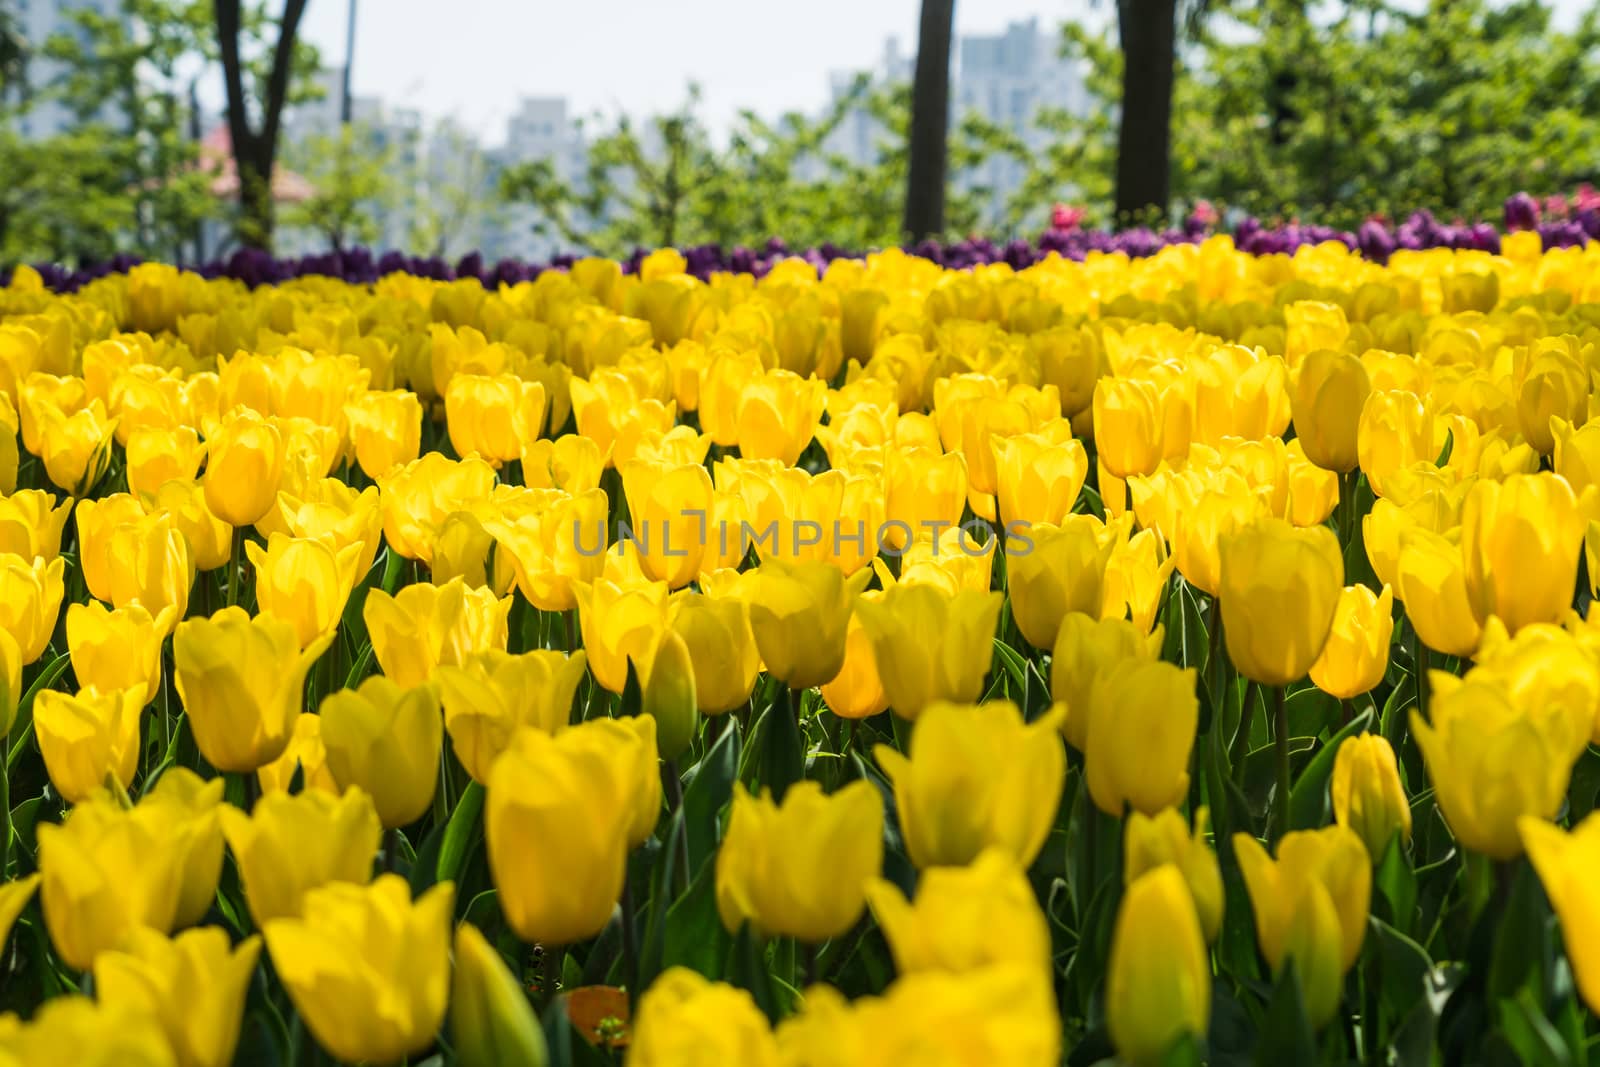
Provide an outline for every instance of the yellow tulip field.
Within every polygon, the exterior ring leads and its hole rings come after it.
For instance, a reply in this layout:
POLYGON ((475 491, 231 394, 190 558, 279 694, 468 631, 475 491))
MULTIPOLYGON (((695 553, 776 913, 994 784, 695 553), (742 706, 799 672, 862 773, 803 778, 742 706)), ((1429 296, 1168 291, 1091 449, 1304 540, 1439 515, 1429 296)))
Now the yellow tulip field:
POLYGON ((1526 230, 1489 251, 1400 249, 1381 264, 1337 243, 1253 255, 1222 236, 1133 259, 1120 251, 952 269, 900 252, 700 276, 672 249, 626 264, 591 258, 511 284, 391 273, 370 284, 314 275, 255 287, 150 263, 68 288, 18 267, 0 306, 0 1067, 377 1067, 709 1067, 1600 1064, 1600 610, 1600 245, 1549 248, 1526 230))

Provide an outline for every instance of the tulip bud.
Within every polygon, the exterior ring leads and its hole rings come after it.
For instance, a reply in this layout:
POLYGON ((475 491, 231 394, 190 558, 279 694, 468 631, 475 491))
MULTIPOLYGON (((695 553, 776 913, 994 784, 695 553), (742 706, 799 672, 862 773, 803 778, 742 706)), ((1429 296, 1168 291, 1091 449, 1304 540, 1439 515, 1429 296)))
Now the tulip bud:
POLYGON ((579 607, 579 621, 590 670, 596 682, 608 691, 621 694, 626 686, 629 659, 646 654, 666 624, 668 587, 662 582, 636 581, 621 584, 603 576, 593 582, 573 585, 579 607))
POLYGON ((448 430, 453 447, 459 456, 477 455, 497 466, 520 457, 523 441, 537 439, 543 430, 546 405, 545 389, 541 383, 524 381, 509 373, 492 376, 457 374, 451 378, 445 393, 448 430))
POLYGON ((348 404, 345 410, 357 462, 366 476, 375 481, 416 460, 420 451, 420 431, 423 414, 421 404, 414 393, 400 390, 389 392, 365 392, 348 404))
POLYGON ((194 429, 187 425, 170 430, 147 428, 136 431, 130 435, 126 449, 128 491, 144 500, 151 500, 163 484, 171 480, 194 481, 205 451, 194 429))
POLYGON ((1175 865, 1181 872, 1190 892, 1207 943, 1213 942, 1219 933, 1224 909, 1224 889, 1218 859, 1206 841, 1209 812, 1203 807, 1196 813, 1193 836, 1189 831, 1187 820, 1174 808, 1166 808, 1152 818, 1138 811, 1129 814, 1126 826, 1124 858, 1124 884, 1130 887, 1142 875, 1165 864, 1175 865))
POLYGON ((1326 645, 1343 585, 1343 561, 1338 541, 1327 527, 1298 529, 1281 519, 1261 517, 1224 539, 1221 546, 1221 597, 1224 632, 1230 659, 1243 675, 1263 685, 1284 686, 1305 676, 1326 645))
POLYGON ((770 675, 798 690, 819 686, 833 680, 843 668, 846 632, 857 595, 871 578, 872 572, 864 568, 847 579, 834 564, 820 561, 806 561, 791 565, 778 560, 768 560, 750 578, 744 596, 749 606, 751 626, 760 655, 770 675))
POLYGON ((1133 881, 1123 898, 1113 931, 1106 981, 1106 1017, 1113 1044, 1122 1060, 1137 1065, 1160 1063, 1170 1048, 1186 1034, 1203 1039, 1209 1023, 1211 991, 1210 964, 1195 907, 1179 869, 1165 864, 1133 881))
POLYGON ((967 462, 960 452, 940 453, 935 449, 913 449, 908 451, 890 450, 885 463, 885 521, 882 538, 888 547, 902 551, 911 542, 930 539, 937 529, 955 527, 960 521, 968 493, 967 462))
POLYGON ((1106 526, 1092 516, 1068 515, 1059 526, 1036 525, 1006 540, 1007 577, 1014 618, 1024 638, 1037 649, 1052 648, 1064 618, 1074 612, 1097 618, 1100 613, 1104 575, 1119 538, 1119 528, 1106 526))
POLYGON ((431 1047, 443 1018, 450 989, 450 930, 454 891, 452 883, 438 884, 413 901, 405 880, 387 873, 369 885, 336 883, 307 891, 300 915, 266 921, 262 928, 274 969, 297 1011, 318 1044, 342 1062, 394 1063, 431 1047))
POLYGON ((455 938, 455 962, 450 999, 450 1024, 456 1058, 462 1067, 544 1067, 548 1062, 548 1051, 543 1031, 521 986, 496 951, 475 927, 465 922, 457 927, 455 938))
POLYGON ((1308 673, 1316 686, 1337 699, 1347 700, 1370 691, 1383 681, 1388 665, 1393 625, 1393 592, 1386 584, 1380 594, 1375 594, 1365 585, 1346 586, 1338 599, 1328 640, 1308 673))
POLYGON ((342 790, 357 786, 370 796, 385 828, 406 826, 420 817, 432 804, 438 776, 443 728, 438 696, 430 684, 404 689, 382 675, 368 677, 357 689, 342 689, 328 695, 321 704, 321 735, 330 772, 342 790))
POLYGON ((813 378, 803 378, 787 370, 774 370, 747 383, 739 396, 736 421, 741 455, 750 458, 779 460, 786 466, 794 467, 813 438, 826 402, 826 382, 813 378))
POLYGON ((1162 395, 1153 383, 1139 379, 1103 376, 1096 384, 1093 399, 1094 435, 1099 460, 1114 477, 1123 479, 1153 473, 1163 457, 1163 430, 1162 395))
POLYGON ((232 415, 207 438, 208 460, 204 483, 207 508, 218 518, 236 527, 251 525, 266 515, 273 505, 283 473, 286 447, 278 428, 250 412, 244 411, 232 415))
POLYGON ((1338 472, 1354 471, 1358 463, 1358 425, 1371 385, 1366 369, 1354 355, 1322 348, 1305 355, 1296 371, 1292 396, 1293 421, 1297 440, 1301 441, 1308 461, 1323 469, 1338 472))
POLYGON ((1381 859, 1396 831, 1408 842, 1411 834, 1411 812, 1399 775, 1396 758, 1389 742, 1382 735, 1368 733, 1347 738, 1340 746, 1335 759, 1330 787, 1336 824, 1353 829, 1361 838, 1371 858, 1381 859))
MULTIPOLYGON (((23 490, 0 498, 0 553, 13 553, 29 561, 40 556, 48 562, 59 556, 62 537, 68 517, 73 509, 73 502, 69 497, 56 507, 54 495, 38 490, 23 490)), ((4 425, 0 422, 0 436, 4 436, 4 425)))
POLYGON ((581 650, 571 655, 542 649, 514 656, 496 648, 472 654, 461 666, 440 666, 435 673, 444 709, 445 727, 451 735, 453 750, 471 776, 481 784, 486 784, 495 758, 509 746, 516 730, 529 726, 554 735, 569 726, 574 696, 585 672, 586 654, 581 650))
MULTIPOLYGON (((591 720, 553 736, 524 728, 494 764, 490 774, 484 814, 485 837, 491 873, 506 920, 521 939, 552 945, 568 944, 594 936, 607 924, 623 887, 627 853, 644 796, 641 755, 646 738, 617 720, 591 720)), ((654 812, 660 811, 659 781, 656 777, 654 812)), ((648 766, 656 768, 652 751, 648 766)))
POLYGON ((931 704, 919 716, 908 756, 880 744, 873 754, 893 784, 900 827, 911 860, 919 868, 970 864, 986 847, 998 846, 1023 867, 1033 862, 1053 826, 1062 791, 1065 758, 1055 714, 1025 724, 1019 709, 1007 701, 994 701, 983 705, 931 704))
POLYGON ((1389 480, 1398 473, 1419 463, 1432 463, 1437 456, 1433 413, 1422 399, 1413 392, 1397 390, 1374 390, 1368 396, 1361 410, 1357 434, 1359 465, 1376 494, 1381 497, 1389 494, 1389 480))
POLYGON ((1127 658, 1095 676, 1087 706, 1069 712, 1069 719, 1083 713, 1088 719, 1084 734, 1085 776, 1092 800, 1104 812, 1119 818, 1127 807, 1151 815, 1179 802, 1187 791, 1189 758, 1197 730, 1199 710, 1195 689, 1195 671, 1155 659, 1127 658))
POLYGON ((1424 646, 1448 655, 1470 656, 1481 640, 1481 629, 1469 602, 1461 549, 1445 537, 1420 528, 1408 528, 1401 532, 1397 570, 1398 594, 1404 602, 1406 614, 1424 646))
POLYGON ((1461 549, 1468 597, 1479 623, 1495 614, 1513 635, 1530 622, 1557 622, 1572 604, 1579 556, 1587 524, 1571 485, 1562 477, 1548 473, 1511 475, 1502 482, 1480 480, 1468 491, 1462 511, 1461 549))
POLYGON ((927 585, 898 585, 886 591, 881 600, 858 599, 856 610, 873 645, 873 656, 892 710, 901 717, 913 721, 927 705, 936 701, 969 702, 980 699, 993 654, 993 637, 1003 600, 1002 593, 961 590, 950 597, 927 585))
POLYGON ((687 646, 682 637, 670 628, 656 632, 644 657, 630 657, 641 688, 641 713, 655 719, 657 741, 661 758, 674 761, 686 751, 698 732, 700 718, 697 706, 695 672, 687 646))
POLYGON ((48 646, 58 618, 64 594, 65 561, 59 557, 47 563, 42 557, 30 561, 9 553, 0 555, 0 628, 6 631, 16 643, 23 665, 31 664, 42 656, 48 646))
POLYGON ((498 598, 491 588, 471 589, 460 576, 440 587, 421 582, 405 586, 393 597, 378 587, 370 590, 363 607, 363 616, 373 642, 375 656, 386 677, 405 688, 413 688, 429 680, 439 665, 461 665, 471 654, 488 649, 504 650, 508 639, 507 622, 512 598, 498 598))
POLYGON ((701 713, 711 715, 730 711, 745 704, 752 692, 760 671, 760 661, 749 622, 748 607, 743 600, 730 596, 719 597, 683 591, 669 601, 670 626, 685 642, 694 671, 696 700, 701 713))
POLYGON ((69 414, 47 402, 38 406, 40 424, 37 454, 44 463, 46 473, 53 485, 76 497, 86 496, 104 473, 109 463, 116 420, 109 417, 100 401, 95 400, 82 409, 69 414))

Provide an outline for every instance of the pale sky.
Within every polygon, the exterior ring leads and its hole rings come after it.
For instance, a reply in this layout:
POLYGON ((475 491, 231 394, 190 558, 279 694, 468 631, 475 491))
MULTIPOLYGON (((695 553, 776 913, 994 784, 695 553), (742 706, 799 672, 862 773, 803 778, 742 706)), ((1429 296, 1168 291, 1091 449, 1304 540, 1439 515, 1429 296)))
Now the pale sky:
MULTIPOLYGON (((789 109, 817 110, 826 103, 830 70, 877 67, 887 37, 898 36, 902 53, 914 52, 920 0, 452 0, 359 0, 353 93, 380 97, 389 105, 418 108, 429 118, 454 117, 492 145, 503 140, 506 120, 522 96, 567 96, 576 115, 663 112, 680 105, 691 79, 702 85, 704 114, 715 129, 725 128, 741 107, 770 117, 789 109)), ((1010 22, 1035 17, 1050 31, 1066 18, 1092 11, 1087 0, 956 0, 957 35, 999 33, 1010 22)), ((310 0, 302 29, 331 67, 343 63, 348 0, 310 0)))

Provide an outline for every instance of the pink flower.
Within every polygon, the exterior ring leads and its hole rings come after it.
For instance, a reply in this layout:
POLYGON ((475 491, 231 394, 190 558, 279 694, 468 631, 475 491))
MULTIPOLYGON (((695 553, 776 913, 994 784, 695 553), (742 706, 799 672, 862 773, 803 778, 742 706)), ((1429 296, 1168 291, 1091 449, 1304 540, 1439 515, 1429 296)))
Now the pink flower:
POLYGON ((1086 214, 1086 209, 1080 206, 1073 206, 1058 202, 1053 206, 1051 220, 1052 229, 1060 231, 1069 231, 1077 229, 1086 214))

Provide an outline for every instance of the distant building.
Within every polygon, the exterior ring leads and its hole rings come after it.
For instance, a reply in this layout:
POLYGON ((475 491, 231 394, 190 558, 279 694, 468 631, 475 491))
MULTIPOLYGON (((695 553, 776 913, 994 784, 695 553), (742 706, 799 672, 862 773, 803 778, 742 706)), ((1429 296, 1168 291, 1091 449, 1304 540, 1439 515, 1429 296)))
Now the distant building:
MULTIPOLYGON (((44 55, 44 44, 52 37, 60 35, 76 36, 87 45, 88 36, 72 16, 74 11, 91 11, 108 18, 128 18, 121 11, 121 0, 13 0, 13 10, 20 32, 32 51, 27 68, 27 84, 36 93, 63 74, 62 65, 44 55)), ((18 128, 23 136, 32 139, 44 139, 61 133, 77 125, 77 116, 59 101, 40 95, 18 120, 18 128)), ((114 112, 109 106, 99 117, 108 122, 114 120, 114 112)))
MULTIPOLYGON (((952 125, 972 113, 1016 135, 1031 147, 1040 147, 1050 139, 1034 120, 1047 107, 1081 115, 1089 103, 1084 74, 1078 63, 1060 56, 1059 35, 1041 29, 1037 18, 1013 24, 997 35, 971 35, 959 38, 953 48, 950 92, 952 125)), ((886 130, 863 110, 849 112, 825 143, 825 151, 863 166, 878 158, 886 130)), ((957 189, 988 188, 991 192, 991 208, 984 221, 996 225, 1002 217, 1006 200, 1020 188, 1026 172, 1022 163, 1011 158, 993 158, 981 169, 955 175, 957 189)), ((902 54, 896 38, 889 38, 878 66, 869 72, 836 71, 830 74, 830 105, 836 106, 862 72, 878 85, 906 84, 913 78, 916 54, 902 54)), ((1048 205, 1038 206, 1041 221, 1048 205)))
MULTIPOLYGON (((572 116, 568 100, 563 97, 524 97, 507 123, 505 144, 490 152, 491 183, 497 183, 500 172, 513 166, 541 160, 550 160, 558 178, 569 183, 580 181, 588 163, 588 146, 579 122, 572 116)), ((490 232, 485 234, 483 249, 486 260, 510 257, 541 260, 559 252, 572 251, 558 234, 537 231, 539 214, 532 206, 507 204, 490 232)))

